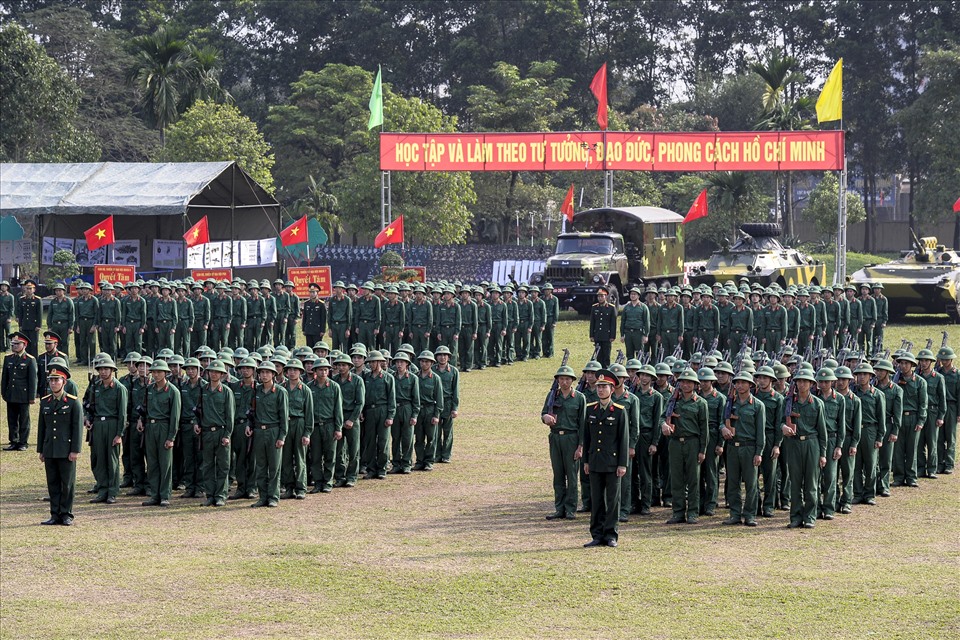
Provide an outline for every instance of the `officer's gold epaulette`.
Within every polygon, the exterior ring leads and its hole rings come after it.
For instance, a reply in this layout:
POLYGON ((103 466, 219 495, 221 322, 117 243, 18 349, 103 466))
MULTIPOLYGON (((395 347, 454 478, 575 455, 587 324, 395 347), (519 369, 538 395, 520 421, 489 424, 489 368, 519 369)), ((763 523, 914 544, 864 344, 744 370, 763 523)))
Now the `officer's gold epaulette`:
POLYGON ((37 359, 29 353, 24 353, 25 356, 31 359, 37 359))
POLYGON ((624 405, 619 404, 615 403, 612 403, 613 406, 617 408, 622 410, 625 408, 624 405))
POLYGON ((594 401, 594 402, 589 403, 585 406, 587 407, 590 407, 594 406, 598 404, 598 401, 594 401))
POLYGON ((67 398, 75 400, 79 398, 75 395, 72 395, 68 393, 65 394, 67 398))
POLYGON ((47 395, 42 397, 41 400, 46 400, 48 398, 52 397, 53 394, 49 394, 47 395))

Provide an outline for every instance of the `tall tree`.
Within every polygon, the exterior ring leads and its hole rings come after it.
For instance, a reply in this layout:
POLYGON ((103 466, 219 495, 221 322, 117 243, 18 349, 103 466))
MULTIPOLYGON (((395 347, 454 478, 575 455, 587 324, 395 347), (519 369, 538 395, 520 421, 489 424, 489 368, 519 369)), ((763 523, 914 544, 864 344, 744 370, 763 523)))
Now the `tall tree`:
POLYGON ((88 131, 80 127, 77 112, 81 94, 78 87, 21 25, 9 22, 0 31, 0 110, 3 120, 0 130, 0 160, 16 162, 90 162, 99 159, 100 151, 94 138, 88 131))

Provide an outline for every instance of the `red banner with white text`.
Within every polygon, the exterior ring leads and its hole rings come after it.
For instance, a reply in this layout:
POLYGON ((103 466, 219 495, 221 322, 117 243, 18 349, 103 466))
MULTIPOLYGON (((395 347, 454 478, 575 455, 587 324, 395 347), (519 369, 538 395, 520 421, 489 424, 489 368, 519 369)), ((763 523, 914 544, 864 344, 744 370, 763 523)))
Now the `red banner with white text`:
POLYGON ((844 158, 844 131, 735 132, 594 132, 530 133, 380 133, 380 168, 384 171, 561 171, 606 170, 667 172, 672 171, 754 171, 841 170, 844 158))

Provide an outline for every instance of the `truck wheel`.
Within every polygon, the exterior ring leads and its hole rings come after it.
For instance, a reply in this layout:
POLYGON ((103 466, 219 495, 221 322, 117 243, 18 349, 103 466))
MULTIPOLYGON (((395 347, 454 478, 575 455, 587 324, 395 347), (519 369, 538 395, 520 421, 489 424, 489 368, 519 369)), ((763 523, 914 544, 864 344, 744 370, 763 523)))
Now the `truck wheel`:
POLYGON ((781 227, 779 223, 746 223, 741 225, 740 230, 753 237, 777 237, 781 235, 781 227))
POLYGON ((620 295, 618 289, 615 285, 608 285, 609 292, 608 297, 608 301, 612 303, 615 307, 618 312, 619 312, 621 304, 620 295))

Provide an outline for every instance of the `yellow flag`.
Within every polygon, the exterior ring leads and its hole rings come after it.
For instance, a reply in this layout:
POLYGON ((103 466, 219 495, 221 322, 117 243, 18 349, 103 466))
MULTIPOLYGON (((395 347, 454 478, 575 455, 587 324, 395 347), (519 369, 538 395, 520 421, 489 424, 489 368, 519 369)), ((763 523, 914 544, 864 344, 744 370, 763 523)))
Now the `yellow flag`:
POLYGON ((840 58, 832 70, 816 103, 816 108, 818 123, 842 120, 842 58, 840 58))

